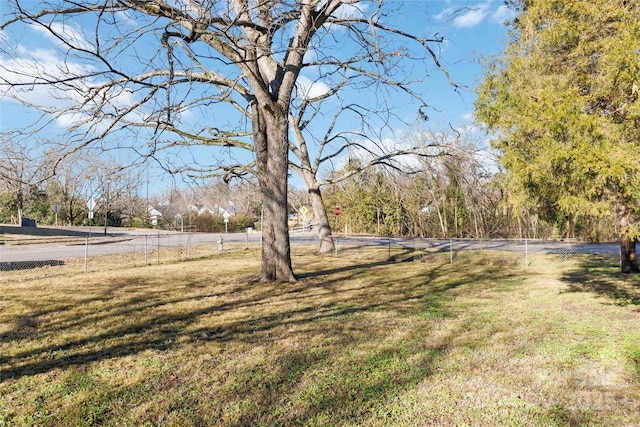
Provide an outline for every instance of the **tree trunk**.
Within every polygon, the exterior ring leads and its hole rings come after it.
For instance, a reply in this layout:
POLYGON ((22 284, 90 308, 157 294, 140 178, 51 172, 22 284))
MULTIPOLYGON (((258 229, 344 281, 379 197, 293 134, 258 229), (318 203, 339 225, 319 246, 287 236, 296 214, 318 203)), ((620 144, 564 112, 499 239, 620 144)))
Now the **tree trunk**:
POLYGON ((623 202, 617 202, 615 210, 618 224, 620 227, 620 247, 621 269, 621 273, 636 273, 640 272, 636 256, 636 240, 628 235, 629 228, 634 224, 634 218, 632 213, 623 202))
POLYGON ((290 245, 287 214, 288 214, 287 186, 288 176, 288 128, 287 115, 283 115, 279 103, 274 103, 268 106, 253 105, 253 132, 255 147, 257 174, 263 205, 262 240, 262 268, 261 281, 266 282, 274 281, 289 282, 295 281, 291 263, 290 245))
MULTIPOLYGON (((298 158, 300 162, 300 174, 305 182, 311 202, 314 216, 317 223, 319 243, 319 253, 321 254, 333 252, 335 249, 329 221, 323 199, 322 193, 316 177, 317 169, 312 166, 309 155, 305 139, 299 126, 297 124, 293 126, 293 132, 299 143, 299 147, 292 146, 292 150, 298 158)), ((290 123, 297 123, 295 118, 290 115, 290 123)))
POLYGON ((23 192, 20 188, 15 194, 15 202, 17 209, 17 225, 21 227, 23 215, 24 199, 24 194, 23 192))
POLYGON ((335 251, 334 243, 329 222, 321 191, 318 185, 315 175, 311 171, 310 165, 305 164, 303 178, 308 189, 314 216, 317 222, 319 243, 319 253, 321 254, 330 253, 335 251))
POLYGON ((316 221, 318 229, 319 247, 319 253, 321 254, 334 252, 335 248, 328 217, 320 189, 316 186, 312 187, 310 185, 309 190, 310 199, 313 211, 316 221))
POLYGON ((636 241, 632 239, 628 236, 622 236, 620 242, 621 264, 621 273, 637 273, 640 271, 637 260, 636 255, 636 241))

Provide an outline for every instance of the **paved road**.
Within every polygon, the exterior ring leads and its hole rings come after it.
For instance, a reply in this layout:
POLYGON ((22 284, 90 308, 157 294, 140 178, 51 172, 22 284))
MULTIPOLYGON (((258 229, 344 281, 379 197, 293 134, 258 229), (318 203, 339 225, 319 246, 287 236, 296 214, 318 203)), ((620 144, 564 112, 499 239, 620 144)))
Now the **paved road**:
POLYGON ((221 236, 225 243, 236 242, 248 242, 253 245, 258 245, 260 241, 260 233, 238 233, 230 234, 196 233, 190 234, 163 232, 145 232, 141 234, 139 229, 134 231, 121 231, 111 234, 106 237, 102 234, 68 239, 63 238, 58 242, 39 243, 35 240, 28 241, 25 237, 24 241, 30 244, 15 244, 0 246, 0 264, 30 261, 52 261, 76 258, 83 258, 86 252, 89 257, 124 253, 139 252, 160 248, 183 247, 207 244, 216 245, 221 236))
POLYGON ((569 254, 573 253, 592 254, 619 254, 619 245, 617 242, 601 243, 592 243, 572 241, 528 240, 496 239, 487 240, 469 239, 427 239, 421 238, 411 239, 391 238, 391 244, 419 248, 428 248, 444 250, 448 250, 452 248, 454 250, 497 250, 515 252, 523 252, 553 254, 569 254))
MULTIPOLYGON (((89 246, 85 244, 87 238, 79 237, 54 243, 0 246, 0 265, 11 263, 33 261, 59 261, 72 258, 83 258, 86 250, 89 256, 95 256, 144 251, 145 247, 150 249, 209 244, 217 247, 218 241, 222 236, 225 244, 234 243, 247 243, 252 247, 260 244, 260 233, 195 233, 189 234, 149 230, 134 230, 112 229, 107 237, 100 233, 89 238, 89 246)), ((585 253, 598 254, 619 254, 619 247, 617 243, 590 243, 567 241, 480 240, 464 239, 445 239, 366 237, 346 237, 338 234, 336 241, 338 245, 375 246, 381 247, 388 246, 415 249, 432 249, 445 251, 454 250, 496 250, 518 252, 561 254, 585 253)), ((317 238, 314 232, 292 232, 291 241, 293 245, 316 244, 317 238)))

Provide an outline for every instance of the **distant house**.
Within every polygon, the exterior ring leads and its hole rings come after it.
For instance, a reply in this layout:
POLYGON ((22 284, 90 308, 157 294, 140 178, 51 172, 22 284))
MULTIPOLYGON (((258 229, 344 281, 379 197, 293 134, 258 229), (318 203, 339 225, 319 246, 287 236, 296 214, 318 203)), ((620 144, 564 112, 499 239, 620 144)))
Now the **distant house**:
POLYGON ((148 205, 147 210, 150 220, 151 225, 156 226, 157 226, 159 218, 162 217, 162 213, 153 207, 154 206, 148 205))
POLYGON ((211 215, 215 215, 214 214, 213 210, 203 205, 204 206, 199 207, 195 205, 190 206, 190 210, 194 212, 199 216, 204 214, 207 213, 211 215))
POLYGON ((224 216, 226 213, 227 217, 232 215, 232 213, 221 207, 218 207, 218 214, 224 216))

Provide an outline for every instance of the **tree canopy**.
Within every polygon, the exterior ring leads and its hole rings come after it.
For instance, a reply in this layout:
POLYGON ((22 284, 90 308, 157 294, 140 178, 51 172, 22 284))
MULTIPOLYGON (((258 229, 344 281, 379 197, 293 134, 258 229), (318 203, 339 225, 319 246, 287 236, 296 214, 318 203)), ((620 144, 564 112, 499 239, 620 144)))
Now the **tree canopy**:
MULTIPOLYGON (((333 103, 323 102, 330 110, 346 112, 339 118, 346 123, 371 121, 374 116, 386 119, 395 115, 394 106, 412 104, 414 114, 425 114, 426 103, 413 87, 427 77, 433 66, 442 68, 430 44, 442 42, 442 37, 423 37, 407 33, 394 18, 399 2, 342 0, 156 0, 44 1, 10 0, 1 28, 3 40, 28 40, 36 33, 47 46, 26 53, 22 43, 2 43, 2 94, 44 112, 43 119, 11 136, 27 140, 34 133, 63 124, 64 129, 56 143, 62 156, 86 147, 129 149, 141 160, 158 159, 169 171, 234 176, 254 173, 260 186, 264 212, 263 280, 295 280, 290 263, 286 215, 289 154, 298 140, 290 137, 290 121, 300 119, 295 128, 316 132, 307 122, 326 113, 310 105, 316 100, 332 99, 333 103), (195 147, 219 148, 205 155, 195 147)), ((317 151, 320 159, 329 159, 341 153, 344 145, 317 151)), ((304 159, 296 166, 304 169, 311 163, 301 141, 296 148, 304 159)), ((368 122, 366 129, 380 127, 368 122)), ((330 141, 344 141, 335 135, 330 141)))
POLYGON ((547 219, 608 217, 615 220, 624 239, 635 239, 640 235, 636 220, 640 197, 640 103, 638 99, 640 80, 640 7, 636 1, 616 0, 538 0, 514 2, 521 10, 514 22, 508 47, 502 55, 489 61, 487 74, 479 86, 476 104, 477 117, 491 133, 495 147, 501 151, 503 164, 508 171, 515 191, 537 202, 541 212, 547 219))

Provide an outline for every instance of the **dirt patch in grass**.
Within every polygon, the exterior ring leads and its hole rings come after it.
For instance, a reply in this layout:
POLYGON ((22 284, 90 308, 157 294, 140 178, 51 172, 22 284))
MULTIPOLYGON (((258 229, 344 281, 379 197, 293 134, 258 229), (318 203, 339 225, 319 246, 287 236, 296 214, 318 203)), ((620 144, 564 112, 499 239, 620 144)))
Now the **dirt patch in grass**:
POLYGON ((594 276, 584 270, 583 260, 544 263, 544 270, 520 267, 515 255, 485 251, 458 253, 455 265, 449 263, 449 254, 399 254, 343 248, 339 257, 313 255, 313 250, 297 248, 293 263, 300 280, 293 284, 258 283, 259 259, 257 251, 239 251, 184 263, 128 268, 98 273, 58 275, 22 281, 19 271, 2 276, 0 310, 0 424, 56 426, 105 425, 228 426, 251 425, 525 425, 640 425, 639 315, 636 303, 618 304, 619 297, 593 289, 589 280, 599 280, 635 293, 626 278, 606 273, 605 260, 593 260, 594 276))

